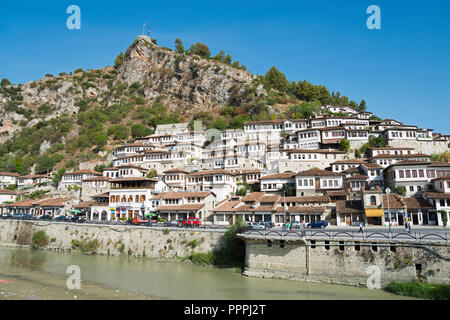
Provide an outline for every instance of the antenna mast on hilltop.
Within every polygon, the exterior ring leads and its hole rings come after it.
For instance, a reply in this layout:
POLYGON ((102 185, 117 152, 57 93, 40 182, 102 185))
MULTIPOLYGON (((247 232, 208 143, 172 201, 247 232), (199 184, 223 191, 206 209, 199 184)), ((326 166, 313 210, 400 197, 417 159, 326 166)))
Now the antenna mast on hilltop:
POLYGON ((142 35, 145 35, 145 29, 146 23, 144 22, 143 26, 143 30, 142 35))

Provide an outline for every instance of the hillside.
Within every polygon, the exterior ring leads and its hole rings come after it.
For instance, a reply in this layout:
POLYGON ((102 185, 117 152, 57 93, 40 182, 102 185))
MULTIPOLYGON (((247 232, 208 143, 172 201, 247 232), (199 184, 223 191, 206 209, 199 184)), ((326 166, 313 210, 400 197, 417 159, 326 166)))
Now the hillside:
POLYGON ((283 74, 273 67, 265 76, 253 75, 237 62, 232 63, 222 52, 214 58, 207 55, 200 56, 201 51, 193 45, 190 50, 182 51, 157 46, 147 36, 139 36, 127 50, 116 59, 114 67, 85 71, 78 69, 68 74, 62 73, 58 76, 48 75, 39 80, 13 86, 4 78, 0 91, 0 171, 10 171, 22 174, 50 172, 55 169, 76 169, 82 161, 97 159, 106 162, 110 161, 109 151, 123 141, 152 133, 158 124, 201 119, 206 127, 215 127, 222 130, 226 128, 242 128, 244 121, 272 119, 288 117, 305 117, 319 111, 318 105, 325 103, 348 103, 348 98, 329 92, 324 86, 314 86, 306 82, 288 82, 283 74), (318 101, 300 106, 301 101, 318 101))

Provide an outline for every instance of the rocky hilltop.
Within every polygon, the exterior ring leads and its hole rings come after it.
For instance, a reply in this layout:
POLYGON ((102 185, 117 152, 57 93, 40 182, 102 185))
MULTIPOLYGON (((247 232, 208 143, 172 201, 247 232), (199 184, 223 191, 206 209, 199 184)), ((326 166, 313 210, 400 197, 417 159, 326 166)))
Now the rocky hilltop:
MULTIPOLYGON (((256 76, 247 71, 213 61, 200 58, 194 55, 182 55, 157 46, 146 36, 139 36, 126 52, 123 64, 120 68, 115 83, 124 81, 130 85, 134 83, 143 83, 144 96, 149 101, 163 96, 162 103, 173 109, 180 107, 191 107, 205 111, 228 105, 233 91, 244 92, 244 88, 251 85, 256 76)), ((263 86, 259 86, 259 95, 264 93, 263 86)))
MULTIPOLYGON (((31 127, 41 121, 59 117, 64 114, 70 115, 77 114, 80 109, 80 100, 110 106, 121 102, 122 96, 107 94, 116 86, 120 86, 123 82, 130 86, 139 86, 140 97, 145 99, 144 103, 151 103, 157 99, 171 110, 181 110, 193 112, 214 110, 228 105, 233 94, 244 94, 245 88, 251 85, 256 76, 247 71, 235 68, 213 60, 203 59, 195 55, 178 54, 167 48, 160 47, 154 44, 148 36, 138 36, 135 41, 126 51, 123 61, 117 71, 110 67, 86 72, 76 72, 70 75, 62 74, 57 77, 48 75, 37 81, 33 81, 17 86, 13 86, 8 92, 2 91, 0 95, 0 142, 4 142, 8 139, 13 137, 13 133, 21 129, 20 123, 26 122, 25 127, 31 127)), ((257 90, 259 95, 266 94, 261 84, 257 90)))

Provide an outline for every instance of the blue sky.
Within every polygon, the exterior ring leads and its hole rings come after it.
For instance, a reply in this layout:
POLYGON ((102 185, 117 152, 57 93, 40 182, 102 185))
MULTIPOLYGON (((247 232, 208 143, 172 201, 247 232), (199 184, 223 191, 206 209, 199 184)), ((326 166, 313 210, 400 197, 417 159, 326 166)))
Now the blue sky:
POLYGON ((173 41, 177 36, 182 39, 186 47, 197 41, 207 43, 214 55, 222 48, 256 74, 264 74, 272 65, 284 72, 289 80, 307 80, 315 84, 322 84, 357 101, 365 98, 369 110, 383 118, 395 118, 407 124, 414 124, 427 128, 434 128, 436 132, 449 133, 450 93, 450 0, 410 1, 349 0, 243 1, 119 1, 0 1, 0 78, 7 78, 15 84, 38 79, 47 73, 71 72, 80 66, 84 69, 99 68, 112 64, 117 54, 127 48, 141 32, 144 20, 151 25, 151 37, 158 39, 158 45, 174 48, 173 41), (81 30, 68 30, 66 9, 71 3, 81 7, 81 30), (381 30, 370 30, 366 27, 367 7, 374 4, 381 8, 381 30))

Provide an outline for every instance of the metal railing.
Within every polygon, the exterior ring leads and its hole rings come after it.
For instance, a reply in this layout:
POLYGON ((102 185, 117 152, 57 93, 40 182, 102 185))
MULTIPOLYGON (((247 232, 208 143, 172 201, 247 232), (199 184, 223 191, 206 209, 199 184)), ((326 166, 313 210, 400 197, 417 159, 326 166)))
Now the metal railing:
POLYGON ((282 240, 299 238, 314 239, 338 240, 363 241, 377 240, 394 241, 435 241, 448 243, 449 237, 447 232, 439 233, 432 233, 416 232, 412 233, 402 232, 368 232, 346 231, 337 231, 311 230, 303 229, 296 231, 264 230, 245 230, 239 234, 243 237, 250 236, 267 239, 274 238, 278 238, 282 240))

